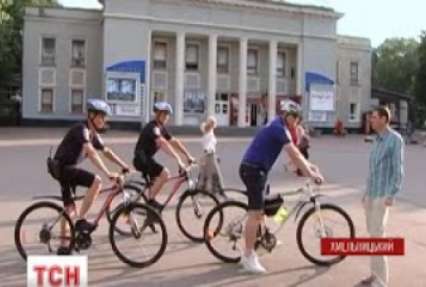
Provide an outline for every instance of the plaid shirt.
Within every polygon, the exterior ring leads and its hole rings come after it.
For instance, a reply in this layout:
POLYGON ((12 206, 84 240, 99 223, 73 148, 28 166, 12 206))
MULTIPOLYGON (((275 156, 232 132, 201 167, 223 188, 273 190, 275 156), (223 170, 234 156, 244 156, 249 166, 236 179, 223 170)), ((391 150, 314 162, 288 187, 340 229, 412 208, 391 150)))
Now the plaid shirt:
POLYGON ((367 195, 372 198, 383 197, 392 197, 402 190, 402 180, 404 173, 403 169, 404 159, 404 144, 401 135, 394 130, 389 128, 382 134, 378 135, 371 151, 369 165, 369 173, 367 181, 367 195))

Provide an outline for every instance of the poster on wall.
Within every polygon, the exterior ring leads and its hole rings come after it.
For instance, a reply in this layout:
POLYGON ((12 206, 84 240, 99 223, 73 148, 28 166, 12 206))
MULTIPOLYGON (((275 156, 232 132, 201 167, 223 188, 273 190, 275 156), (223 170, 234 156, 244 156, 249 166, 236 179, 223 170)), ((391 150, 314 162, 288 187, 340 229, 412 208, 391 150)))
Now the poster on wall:
POLYGON ((331 112, 335 110, 335 96, 334 91, 330 90, 311 90, 310 94, 311 104, 311 111, 320 111, 331 112))
POLYGON ((198 90, 186 90, 184 94, 184 111, 185 113, 198 114, 204 114, 205 106, 205 95, 202 91, 198 90))
POLYGON ((310 110, 313 111, 335 111, 335 93, 334 86, 328 85, 312 85, 310 91, 309 96, 310 94, 310 110))
POLYGON ((105 83, 106 99, 113 109, 114 115, 121 116, 132 116, 139 117, 142 113, 141 104, 144 100, 145 94, 144 90, 145 82, 145 60, 131 60, 129 61, 125 61, 114 64, 106 68, 106 76, 105 83))
POLYGON ((137 94, 136 89, 137 84, 135 79, 113 77, 109 77, 107 81, 107 101, 112 102, 136 102, 137 98, 136 97, 137 94))

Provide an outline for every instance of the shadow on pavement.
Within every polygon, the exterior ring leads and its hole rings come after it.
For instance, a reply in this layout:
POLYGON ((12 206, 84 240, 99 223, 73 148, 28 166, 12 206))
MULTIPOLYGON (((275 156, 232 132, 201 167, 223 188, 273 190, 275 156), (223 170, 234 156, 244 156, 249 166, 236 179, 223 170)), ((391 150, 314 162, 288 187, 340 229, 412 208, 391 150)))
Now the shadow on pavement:
POLYGON ((312 280, 328 271, 328 268, 312 266, 305 266, 280 270, 256 277, 252 275, 242 272, 238 264, 208 263, 206 264, 195 264, 178 267, 152 271, 142 271, 137 269, 133 269, 126 266, 121 267, 121 272, 114 275, 90 282, 90 284, 98 285, 108 284, 113 278, 115 286, 134 286, 155 287, 160 286, 164 287, 197 286, 227 286, 235 284, 239 285, 258 279, 262 280, 269 277, 279 276, 285 273, 304 271, 307 273, 301 275, 298 281, 292 284, 286 286, 292 287, 296 287, 312 280), (190 270, 192 274, 187 274, 176 277, 171 274, 185 273, 190 270), (206 272, 196 272, 202 268, 209 268, 210 270, 206 272), (211 266, 218 266, 212 270, 211 266))
POLYGON ((24 260, 20 256, 18 252, 15 248, 10 249, 2 250, 0 252, 0 275, 1 281, 0 285, 3 287, 7 287, 26 286, 26 265, 24 260))

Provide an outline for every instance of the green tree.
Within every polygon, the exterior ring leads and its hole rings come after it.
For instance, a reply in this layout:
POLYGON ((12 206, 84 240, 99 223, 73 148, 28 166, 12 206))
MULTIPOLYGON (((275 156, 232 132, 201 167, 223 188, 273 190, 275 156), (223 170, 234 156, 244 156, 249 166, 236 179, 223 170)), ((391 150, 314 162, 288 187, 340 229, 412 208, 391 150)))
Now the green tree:
POLYGON ((373 52, 372 64, 373 68, 373 86, 383 88, 389 90, 408 94, 412 94, 414 91, 415 80, 418 67, 418 55, 417 53, 419 44, 415 39, 397 38, 391 38, 393 39, 388 39, 376 49, 373 52))
POLYGON ((420 37, 420 44, 418 48, 418 57, 419 65, 416 77, 415 91, 414 93, 416 97, 416 101, 418 108, 418 123, 424 124, 426 117, 426 31, 423 31, 420 37))
POLYGON ((15 75, 21 73, 22 61, 22 48, 23 44, 22 41, 25 7, 29 5, 40 5, 45 6, 58 5, 57 0, 0 0, 0 91, 6 89, 8 85, 15 75))

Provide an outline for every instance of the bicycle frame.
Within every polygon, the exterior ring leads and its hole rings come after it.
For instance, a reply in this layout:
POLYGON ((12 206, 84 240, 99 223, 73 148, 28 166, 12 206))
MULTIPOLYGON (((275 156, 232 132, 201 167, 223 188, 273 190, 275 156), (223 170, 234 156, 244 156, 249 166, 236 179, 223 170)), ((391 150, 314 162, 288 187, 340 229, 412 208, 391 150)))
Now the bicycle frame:
POLYGON ((109 192, 108 196, 106 198, 102 207, 98 213, 95 219, 94 224, 97 225, 102 217, 106 212, 108 207, 111 203, 114 197, 121 192, 122 192, 122 187, 120 184, 116 184, 108 188, 101 190, 100 194, 101 193, 109 192))
MULTIPOLYGON (((319 197, 323 197, 325 195, 318 194, 314 194, 312 189, 312 185, 311 180, 307 180, 302 188, 298 189, 297 191, 287 192, 280 193, 280 195, 284 197, 296 195, 301 194, 301 195, 297 201, 296 205, 292 207, 288 213, 288 219, 295 214, 294 222, 296 222, 303 210, 305 206, 309 204, 313 204, 316 210, 319 211, 321 207, 321 205, 318 199, 319 197)), ((288 220, 282 222, 276 232, 280 231, 288 220)), ((319 212, 318 212, 322 231, 323 230, 324 224, 319 212)))
MULTIPOLYGON (((171 182, 175 181, 174 185, 171 192, 168 196, 167 198, 162 204, 164 207, 168 205, 171 200, 175 195, 178 191, 181 186, 187 179, 186 175, 179 175, 171 177, 167 180, 165 185, 171 182)), ((151 188, 148 188, 148 192, 150 189, 151 188)))
MULTIPOLYGON (((99 194, 107 193, 108 192, 109 193, 103 204, 102 208, 101 208, 96 216, 94 223, 97 225, 104 214, 106 213, 108 205, 112 202, 113 198, 122 191, 122 184, 117 183, 112 186, 101 190, 99 194)), ((51 199, 57 201, 62 201, 62 197, 58 196, 36 196, 32 198, 34 200, 51 199)), ((84 196, 77 196, 73 199, 77 201, 84 198, 84 196)), ((55 222, 54 221, 55 224, 60 220, 61 216, 61 214, 55 222)), ((66 212, 65 208, 62 212, 66 212)))
MULTIPOLYGON (((185 172, 184 173, 170 177, 163 186, 167 185, 172 182, 175 182, 171 191, 167 198, 162 204, 164 207, 167 206, 172 199, 177 193, 179 189, 182 185, 184 182, 188 181, 188 174, 189 173, 185 172)), ((147 189, 145 189, 149 192, 152 187, 152 184, 148 185, 144 182, 137 180, 132 180, 127 183, 133 184, 132 183, 143 186, 147 186, 147 189)), ((190 168, 194 166, 195 165, 191 163, 190 168)))

